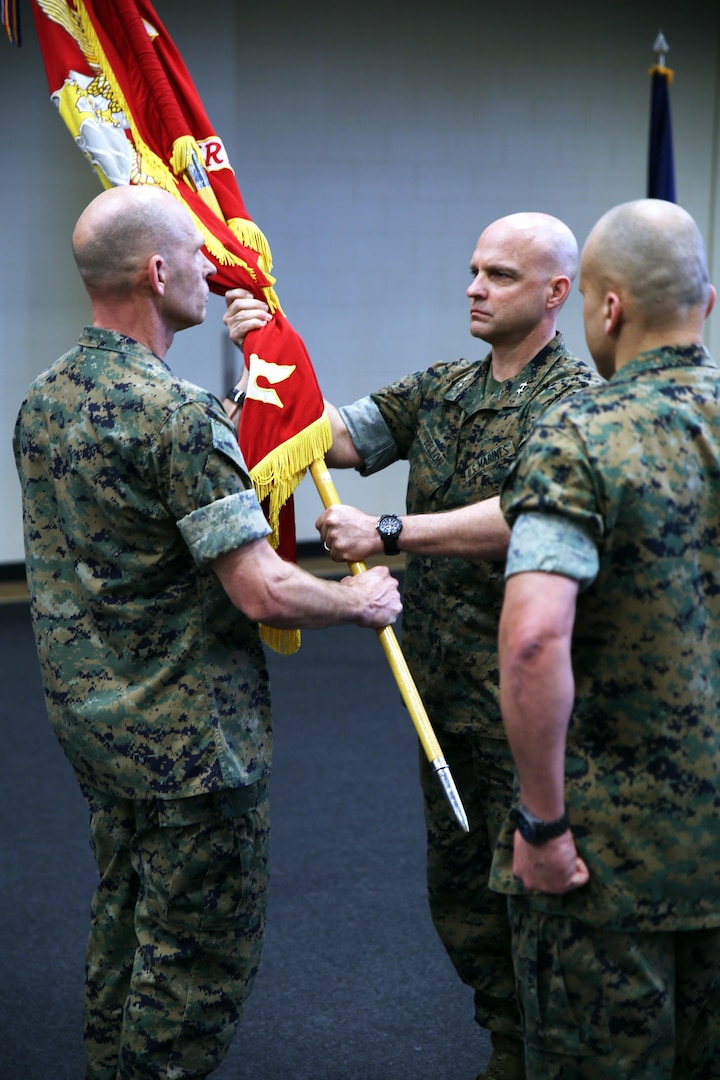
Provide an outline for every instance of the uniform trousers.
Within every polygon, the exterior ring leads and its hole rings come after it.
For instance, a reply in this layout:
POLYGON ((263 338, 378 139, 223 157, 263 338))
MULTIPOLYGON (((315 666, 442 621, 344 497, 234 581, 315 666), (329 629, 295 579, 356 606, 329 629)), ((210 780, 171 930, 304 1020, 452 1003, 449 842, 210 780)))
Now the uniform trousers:
POLYGON ((86 961, 84 1032, 86 1080, 141 1080, 161 1077, 170 1080, 205 1077, 219 1065, 230 1046, 258 968, 263 941, 267 898, 269 819, 266 781, 248 787, 182 799, 128 800, 86 791, 90 809, 90 840, 101 877, 93 898, 86 961))
POLYGON ((525 1042, 526 1073, 529 1080, 718 1080, 720 1076, 720 928, 670 932, 615 932, 586 925, 574 918, 531 910, 524 897, 510 897, 509 904, 525 1042))
POLYGON ((475 1018, 483 1028, 520 1038, 520 1020, 516 999, 510 933, 506 898, 490 891, 488 884, 494 847, 511 804, 515 770, 507 740, 441 733, 437 734, 468 818, 468 834, 459 826, 439 780, 423 754, 421 758, 421 773, 427 834, 427 881, 429 905, 435 928, 460 978, 474 990, 475 1018))

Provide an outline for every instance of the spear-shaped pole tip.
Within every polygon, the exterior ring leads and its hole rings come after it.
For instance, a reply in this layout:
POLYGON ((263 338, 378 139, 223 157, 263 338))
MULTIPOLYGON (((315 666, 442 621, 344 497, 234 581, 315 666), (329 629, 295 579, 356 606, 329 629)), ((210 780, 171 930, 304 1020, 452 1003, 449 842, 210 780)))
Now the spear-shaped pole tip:
POLYGON ((449 767, 443 755, 431 761, 432 767, 441 783, 457 821, 465 832, 469 832, 469 825, 466 813, 449 767))
POLYGON ((665 67, 665 54, 670 50, 662 31, 659 31, 653 46, 653 50, 658 56, 658 66, 665 67))

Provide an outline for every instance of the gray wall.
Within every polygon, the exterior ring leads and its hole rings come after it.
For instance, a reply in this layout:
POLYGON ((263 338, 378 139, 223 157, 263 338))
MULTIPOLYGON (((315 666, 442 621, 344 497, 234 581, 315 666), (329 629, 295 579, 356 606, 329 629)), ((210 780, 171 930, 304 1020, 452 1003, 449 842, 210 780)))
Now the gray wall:
MULTIPOLYGON (((484 355, 483 345, 469 337, 466 292, 469 259, 481 228, 500 215, 522 209, 544 210, 564 218, 582 243, 594 221, 611 205, 645 195, 652 45, 660 28, 668 40, 678 199, 699 221, 717 283, 720 242, 719 150, 720 8, 700 0, 567 5, 562 18, 536 0, 492 7, 456 0, 443 4, 295 2, 280 0, 268 5, 157 0, 156 9, 187 63, 209 116, 227 145, 247 207, 270 241, 279 296, 287 315, 305 339, 325 396, 339 404, 435 360, 484 355)), ((0 228, 0 309, 4 392, 0 397, 0 564, 22 560, 19 494, 10 447, 12 425, 31 378, 73 344, 90 311, 68 248, 72 226, 83 207, 101 188, 51 104, 28 5, 21 4, 25 42, 19 51, 0 39, 0 83, 5 141, 0 228)), ((213 296, 205 325, 179 334, 168 358, 175 370, 219 393, 228 352, 221 321, 224 302, 213 296)), ((405 469, 399 464, 369 481, 344 473, 335 476, 340 497, 373 512, 403 509, 405 469)), ((314 540, 319 498, 308 476, 296 495, 299 540, 314 540)), ((560 324, 571 347, 585 353, 579 294, 574 289, 560 324)), ((706 343, 720 356, 719 313, 707 323, 706 343)))

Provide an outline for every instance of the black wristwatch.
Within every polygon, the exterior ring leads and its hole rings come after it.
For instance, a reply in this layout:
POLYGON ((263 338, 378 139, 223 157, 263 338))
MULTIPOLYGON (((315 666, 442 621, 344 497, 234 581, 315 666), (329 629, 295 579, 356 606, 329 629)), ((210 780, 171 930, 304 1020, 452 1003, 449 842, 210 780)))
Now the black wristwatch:
POLYGON ((237 405, 241 405, 243 402, 246 395, 245 391, 241 391, 236 387, 234 387, 228 391, 225 397, 237 405))
POLYGON ((382 540, 384 549, 386 555, 399 555, 398 538, 402 529, 402 523, 398 515, 394 514, 384 514, 379 517, 376 529, 382 540))
POLYGON ((512 819, 516 827, 525 841, 533 845, 540 845, 561 835, 569 829, 570 825, 566 810, 562 816, 552 821, 545 822, 534 815, 521 804, 518 808, 512 811, 512 819))

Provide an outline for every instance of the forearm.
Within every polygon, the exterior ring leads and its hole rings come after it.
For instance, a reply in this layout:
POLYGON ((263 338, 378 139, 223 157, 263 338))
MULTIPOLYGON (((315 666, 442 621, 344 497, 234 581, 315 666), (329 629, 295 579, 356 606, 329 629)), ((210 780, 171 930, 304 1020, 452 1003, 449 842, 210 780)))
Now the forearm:
POLYGON ((355 578, 349 578, 340 583, 316 577, 294 564, 281 559, 265 539, 251 542, 215 560, 213 567, 231 601, 253 621, 279 628, 318 628, 349 623, 377 627, 392 624, 401 611, 397 583, 384 568, 379 567, 355 578))
POLYGON ((244 397, 247 388, 248 378, 248 370, 244 365, 241 375, 236 382, 234 387, 228 392, 234 396, 227 396, 222 400, 222 404, 225 411, 237 430, 239 426, 244 397), (237 401, 238 395, 242 395, 237 401))
MULTIPOLYGON (((398 538, 399 551, 426 555, 453 556, 481 560, 503 560, 507 550, 509 531, 499 509, 499 499, 493 498, 481 503, 448 512, 401 516, 402 528, 398 538)), ((336 561, 357 561, 384 552, 383 543, 377 531, 378 515, 371 515, 348 505, 335 505, 323 512, 315 523, 328 550, 336 561)))
POLYGON ((544 820, 553 820, 561 816, 564 810, 564 770, 566 735, 573 698, 573 676, 559 660, 557 647, 550 647, 542 650, 531 670, 505 670, 501 683, 501 706, 506 732, 518 773, 521 800, 534 814, 544 820))
MULTIPOLYGON (((570 649, 578 588, 577 581, 554 573, 524 572, 511 575, 507 580, 499 633, 500 675, 500 696, 504 724, 518 773, 521 802, 530 813, 544 822, 556 822, 565 812, 565 750, 568 725, 575 695, 570 649)), ((584 885, 589 879, 589 869, 576 850, 571 824, 560 835, 538 844, 528 843, 517 830, 514 836, 513 873, 529 891, 560 895, 584 885)))
POLYGON ((501 513, 498 496, 457 509, 438 513, 402 516, 403 527, 399 542, 400 549, 405 552, 428 555, 451 556, 490 561, 503 560, 507 553, 510 531, 501 513))
POLYGON ((555 575, 528 572, 508 579, 499 635, 500 675, 500 700, 504 725, 518 773, 522 801, 532 813, 544 820, 555 820, 564 812, 565 763, 566 735, 574 700, 574 682, 570 646, 577 583, 555 575))

